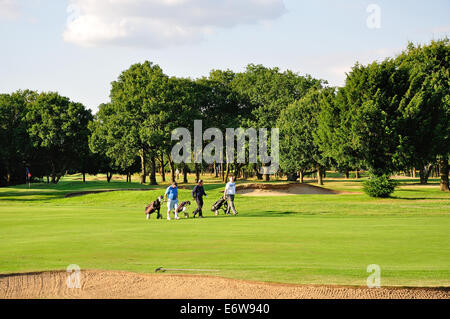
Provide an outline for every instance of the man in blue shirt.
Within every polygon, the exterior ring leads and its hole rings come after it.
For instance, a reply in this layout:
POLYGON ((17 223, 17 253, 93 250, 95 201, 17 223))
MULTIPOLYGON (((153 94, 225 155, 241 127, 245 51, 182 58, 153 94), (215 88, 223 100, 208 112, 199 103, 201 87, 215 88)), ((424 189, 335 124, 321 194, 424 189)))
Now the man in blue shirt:
POLYGON ((167 216, 167 220, 170 220, 170 213, 173 209, 175 214, 175 219, 179 219, 178 214, 176 210, 178 206, 178 192, 177 183, 175 182, 170 186, 168 187, 165 193, 165 201, 168 197, 168 203, 167 205, 168 209, 167 216))

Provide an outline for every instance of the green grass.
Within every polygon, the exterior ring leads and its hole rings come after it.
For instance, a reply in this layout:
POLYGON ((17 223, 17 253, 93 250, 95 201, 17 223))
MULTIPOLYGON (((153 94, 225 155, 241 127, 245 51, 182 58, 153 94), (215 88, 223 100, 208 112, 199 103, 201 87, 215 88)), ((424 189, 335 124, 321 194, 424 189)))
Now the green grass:
MULTIPOLYGON (((206 218, 171 221, 152 219, 146 222, 143 210, 146 204, 163 193, 165 187, 152 187, 118 181, 108 183, 98 180, 81 183, 78 176, 71 176, 62 180, 59 185, 33 184, 30 189, 25 185, 0 189, 0 273, 7 273, 64 269, 70 264, 77 264, 83 269, 121 270, 151 273, 156 267, 217 269, 216 275, 233 278, 290 283, 365 285, 367 276, 366 267, 370 264, 378 264, 381 268, 381 284, 396 286, 450 286, 450 194, 441 192, 434 179, 429 186, 416 186, 417 180, 402 180, 402 185, 390 199, 373 199, 362 193, 361 182, 352 180, 331 180, 324 187, 356 193, 343 195, 303 195, 283 197, 236 197, 236 205, 240 213, 238 217, 214 217, 209 210, 213 202, 219 198, 223 187, 222 183, 206 178, 208 198, 205 203, 206 218), (146 192, 127 191, 93 194, 65 199, 64 194, 83 190, 149 188, 146 192)), ((190 199, 190 190, 180 190, 180 199, 190 199)))

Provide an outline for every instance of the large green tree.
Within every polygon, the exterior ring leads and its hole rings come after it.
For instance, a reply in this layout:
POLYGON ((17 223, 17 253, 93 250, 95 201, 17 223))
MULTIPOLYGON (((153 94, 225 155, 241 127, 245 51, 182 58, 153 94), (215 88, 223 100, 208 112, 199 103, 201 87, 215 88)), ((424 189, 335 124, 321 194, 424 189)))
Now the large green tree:
POLYGON ((57 183, 66 171, 78 165, 80 159, 79 155, 83 153, 87 146, 89 133, 88 124, 92 119, 92 113, 81 104, 73 102, 55 92, 40 93, 30 104, 27 116, 29 123, 28 132, 34 147, 39 150, 44 155, 41 159, 49 168, 52 183, 57 183))
POLYGON ((114 110, 114 114, 121 123, 117 123, 117 129, 119 129, 120 138, 115 139, 115 143, 122 143, 126 140, 127 147, 132 152, 140 157, 141 163, 141 183, 145 183, 146 179, 148 163, 150 163, 150 182, 156 185, 156 159, 160 145, 159 143, 166 137, 165 128, 172 120, 174 116, 167 104, 169 92, 169 78, 165 75, 160 67, 148 61, 133 65, 119 76, 118 80, 112 83, 111 96, 111 103, 114 110))
POLYGON ((37 94, 31 91, 18 91, 11 94, 0 94, 0 152, 1 174, 2 181, 0 183, 10 185, 13 183, 25 182, 25 168, 28 164, 28 160, 31 156, 33 151, 29 136, 27 131, 28 127, 28 123, 26 119, 26 115, 28 110, 28 104, 37 94))
POLYGON ((303 183, 303 176, 306 174, 316 170, 319 184, 323 184, 323 180, 324 170, 327 164, 327 160, 320 150, 315 138, 315 133, 318 128, 318 123, 321 106, 330 94, 334 94, 331 88, 320 90, 311 90, 303 97, 299 100, 294 102, 282 111, 277 123, 280 130, 280 166, 284 172, 288 174, 288 180, 296 180, 298 175, 303 183))
POLYGON ((438 160, 440 164, 441 176, 441 187, 442 191, 448 191, 448 163, 450 151, 450 42, 447 38, 439 41, 433 41, 428 45, 423 46, 410 44, 407 49, 397 59, 398 67, 407 71, 409 76, 408 81, 408 88, 401 100, 399 108, 402 118, 400 124, 400 146, 396 156, 397 160, 405 166, 419 168, 421 183, 426 183, 430 172, 430 165, 438 160))
MULTIPOLYGON (((203 93, 201 85, 189 78, 181 78, 171 77, 169 80, 169 93, 167 99, 167 113, 170 117, 170 121, 165 125, 162 131, 161 138, 162 153, 166 154, 171 171, 171 180, 175 182, 175 171, 176 167, 180 168, 183 173, 183 181, 187 184, 187 174, 190 169, 186 163, 174 163, 171 154, 172 148, 175 141, 171 142, 171 132, 177 128, 187 128, 193 135, 194 121, 203 119, 202 109, 203 107, 203 93)), ((195 164, 196 177, 197 181, 200 177, 199 165, 195 164)))
POLYGON ((347 110, 347 104, 341 101, 345 97, 344 92, 345 88, 334 89, 330 88, 322 97, 320 111, 318 115, 317 126, 314 136, 319 149, 325 157, 331 159, 332 165, 338 170, 345 173, 348 179, 349 171, 362 166, 353 147, 353 142, 348 136, 345 129, 345 122, 341 122, 347 110))
MULTIPOLYGON (((245 72, 237 74, 232 84, 234 89, 246 100, 251 104, 252 113, 247 122, 248 127, 261 128, 275 128, 278 118, 281 113, 287 106, 303 97, 312 88, 321 88, 323 81, 315 79, 309 76, 301 76, 289 70, 283 72, 278 68, 269 68, 259 65, 249 64, 245 72)), ((265 180, 269 180, 269 175, 265 175, 265 180)))
POLYGON ((125 172, 130 180, 130 174, 134 172, 133 168, 138 157, 136 151, 126 138, 129 136, 123 134, 123 119, 120 114, 117 114, 112 104, 101 104, 97 113, 89 126, 91 133, 89 140, 90 150, 96 154, 96 163, 99 172, 106 173, 108 183, 111 179, 113 174, 120 171, 125 172))
POLYGON ((332 121, 327 124, 334 134, 329 137, 335 139, 332 144, 335 148, 334 153, 339 155, 335 158, 340 162, 352 165, 361 165, 375 175, 379 176, 395 172, 398 168, 393 158, 399 146, 398 123, 400 114, 398 109, 400 100, 406 91, 408 76, 406 70, 399 69, 394 59, 387 59, 380 63, 374 62, 366 66, 356 64, 347 76, 345 88, 339 90, 335 103, 322 120, 332 121), (350 155, 351 159, 347 158, 344 153, 350 155))
MULTIPOLYGON (((233 86, 237 75, 233 72, 229 70, 212 70, 208 77, 204 77, 196 81, 198 93, 200 109, 203 121, 205 127, 210 127, 219 128, 223 133, 228 128, 246 127, 254 109, 254 105, 243 95, 238 92, 233 86)), ((226 180, 231 171, 231 166, 234 166, 236 178, 243 164, 236 161, 236 156, 234 162, 230 163, 226 161, 225 151, 223 153, 223 160, 226 164, 226 168, 223 167, 223 163, 214 163, 214 169, 217 176, 220 170, 223 180, 226 180)))

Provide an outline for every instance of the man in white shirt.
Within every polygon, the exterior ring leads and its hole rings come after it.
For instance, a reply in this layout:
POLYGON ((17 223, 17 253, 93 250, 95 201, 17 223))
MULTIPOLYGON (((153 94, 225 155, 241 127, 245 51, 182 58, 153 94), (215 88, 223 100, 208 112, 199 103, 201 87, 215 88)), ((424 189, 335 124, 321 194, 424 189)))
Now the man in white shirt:
POLYGON ((230 213, 230 209, 232 210, 234 215, 236 215, 238 214, 235 208, 234 203, 234 199, 236 192, 236 185, 234 181, 234 177, 230 177, 229 181, 226 185, 224 193, 224 198, 228 199, 228 207, 226 213, 228 216, 230 213))

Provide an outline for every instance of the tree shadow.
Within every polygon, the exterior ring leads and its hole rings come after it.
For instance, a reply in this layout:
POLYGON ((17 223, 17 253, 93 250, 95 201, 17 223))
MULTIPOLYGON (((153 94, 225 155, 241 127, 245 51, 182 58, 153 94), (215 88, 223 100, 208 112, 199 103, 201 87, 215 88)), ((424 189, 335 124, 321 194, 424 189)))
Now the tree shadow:
MULTIPOLYGON (((7 198, 10 197, 23 197, 36 196, 40 196, 51 197, 60 198, 64 197, 65 194, 61 192, 56 191, 50 192, 31 190, 33 191, 18 191, 0 192, 0 200, 11 200, 15 198, 7 198)), ((42 198, 37 198, 34 200, 42 200, 42 198)))
POLYGON ((439 197, 406 197, 392 196, 388 198, 402 200, 408 200, 412 201, 417 200, 450 200, 450 197, 445 198, 439 197))
POLYGON ((283 211, 263 211, 265 212, 255 213, 247 213, 246 212, 245 217, 249 217, 251 218, 255 217, 259 218, 264 217, 287 217, 295 215, 300 216, 308 216, 319 215, 332 214, 333 212, 326 211, 314 212, 303 212, 283 211))

